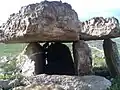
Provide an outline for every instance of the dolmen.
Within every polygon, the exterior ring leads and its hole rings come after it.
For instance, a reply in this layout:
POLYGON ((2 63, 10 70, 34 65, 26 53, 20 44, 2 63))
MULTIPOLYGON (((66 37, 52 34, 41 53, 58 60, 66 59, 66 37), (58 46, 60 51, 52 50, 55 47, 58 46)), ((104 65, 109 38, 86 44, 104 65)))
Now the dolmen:
POLYGON ((28 45, 27 45, 22 53, 23 54, 27 56, 29 60, 26 60, 22 68, 22 73, 23 73, 29 76, 33 75, 44 74, 42 73, 53 75, 53 74, 64 75, 87 75, 91 73, 92 71, 92 58, 91 51, 88 45, 85 41, 92 40, 104 40, 104 44, 103 44, 106 61, 108 62, 107 64, 112 75, 113 70, 115 73, 114 77, 115 76, 120 74, 119 65, 119 61, 118 54, 116 54, 117 49, 115 45, 112 45, 113 41, 112 42, 111 38, 115 38, 120 36, 120 32, 119 21, 114 17, 106 18, 100 17, 96 17, 92 18, 89 20, 82 22, 78 19, 78 16, 74 9, 73 10, 70 4, 57 1, 42 1, 42 2, 34 4, 30 4, 26 6, 21 7, 21 8, 18 13, 15 13, 11 14, 7 21, 0 26, 0 42, 3 43, 7 44, 12 43, 28 43, 28 45), (66 45, 68 44, 66 43, 72 43, 71 47, 73 48, 71 49, 66 45), (29 72, 27 74, 24 72, 29 72))

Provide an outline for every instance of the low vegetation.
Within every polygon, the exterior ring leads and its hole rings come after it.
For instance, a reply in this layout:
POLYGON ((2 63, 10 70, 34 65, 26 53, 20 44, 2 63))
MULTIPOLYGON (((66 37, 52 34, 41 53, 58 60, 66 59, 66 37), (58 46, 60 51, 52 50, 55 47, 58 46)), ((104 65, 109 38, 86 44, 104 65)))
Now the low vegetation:
POLYGON ((120 90, 120 76, 117 77, 112 80, 112 84, 110 88, 107 90, 120 90))
POLYGON ((11 56, 19 54, 23 49, 24 48, 26 44, 0 44, 0 57, 3 56, 11 56))

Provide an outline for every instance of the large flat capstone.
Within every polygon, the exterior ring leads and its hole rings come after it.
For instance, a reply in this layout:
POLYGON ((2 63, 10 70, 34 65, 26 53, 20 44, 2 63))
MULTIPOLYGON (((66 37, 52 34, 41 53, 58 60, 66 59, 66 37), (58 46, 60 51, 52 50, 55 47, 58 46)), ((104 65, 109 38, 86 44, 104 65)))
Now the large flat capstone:
POLYGON ((15 13, 11 15, 10 16, 6 23, 3 24, 0 29, 0 42, 10 43, 15 42, 13 43, 22 42, 29 42, 46 41, 75 41, 79 39, 79 34, 78 36, 79 28, 78 30, 79 24, 79 22, 77 14, 72 8, 71 5, 57 1, 50 1, 52 2, 46 1, 44 1, 40 3, 32 4, 28 5, 21 8, 18 13, 15 13))
POLYGON ((113 17, 106 18, 100 17, 95 17, 93 18, 92 18, 84 22, 81 22, 81 27, 80 31, 81 31, 80 35, 80 39, 83 40, 101 40, 105 39, 112 38, 120 37, 120 33, 119 20, 118 22, 117 18, 113 17))

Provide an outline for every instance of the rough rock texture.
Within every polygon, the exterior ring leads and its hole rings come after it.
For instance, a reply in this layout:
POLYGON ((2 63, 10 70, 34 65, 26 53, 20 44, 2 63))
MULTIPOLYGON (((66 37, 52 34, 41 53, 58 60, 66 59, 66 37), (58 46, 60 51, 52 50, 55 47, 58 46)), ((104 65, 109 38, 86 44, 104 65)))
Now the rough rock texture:
MULTIPOLYGON (((23 86, 17 87, 12 90, 66 90, 61 87, 63 86, 55 85, 51 85, 53 84, 49 85, 41 85, 33 84, 26 86, 27 87, 23 86)), ((70 88, 70 90, 71 90, 71 89, 70 88)))
POLYGON ((44 55, 44 51, 42 47, 39 43, 29 43, 25 48, 21 54, 17 57, 17 67, 19 67, 21 69, 22 73, 22 75, 27 76, 35 75, 39 74, 44 73, 45 60, 43 59, 45 59, 44 55))
POLYGON ((6 23, 5 23, 1 26, 0 27, 0 42, 8 43, 27 42, 34 42, 41 41, 39 42, 48 41, 75 41, 80 39, 81 40, 100 40, 110 38, 120 37, 120 32, 119 21, 115 18, 113 17, 109 18, 97 17, 91 18, 91 19, 84 22, 80 22, 78 19, 77 13, 72 9, 71 5, 57 1, 50 1, 52 2, 46 1, 42 1, 44 2, 33 4, 31 4, 27 6, 22 7, 19 12, 20 13, 15 13, 11 15, 10 16, 6 23))
POLYGON ((20 83, 18 79, 14 79, 16 80, 0 80, 0 90, 4 90, 2 89, 8 90, 9 88, 16 87, 19 85, 20 85, 20 83))
POLYGON ((111 87, 111 82, 103 77, 97 76, 80 76, 82 77, 77 76, 73 76, 57 75, 50 75, 43 74, 35 76, 27 77, 24 79, 23 78, 23 83, 27 85, 34 84, 47 85, 51 84, 60 85, 66 90, 106 90, 110 85, 111 87), (68 88, 70 87, 71 89, 68 88))
POLYGON ((110 39, 106 39, 106 41, 105 39, 103 45, 104 51, 106 62, 110 72, 113 77, 120 75, 120 57, 117 47, 116 43, 114 42, 110 39))
POLYGON ((10 81, 6 80, 0 80, 0 88, 10 88, 12 86, 8 85, 10 81))
POLYGON ((95 18, 91 18, 91 19, 81 23, 82 26, 80 27, 83 28, 79 30, 81 30, 80 37, 80 39, 85 40, 95 40, 102 39, 100 40, 108 38, 112 38, 120 36, 120 32, 119 21, 115 18, 113 17, 109 18, 97 17, 93 17, 95 18))
POLYGON ((75 70, 77 75, 87 75, 91 72, 92 68, 92 58, 91 51, 87 43, 84 42, 86 41, 80 40, 76 42, 73 42, 73 54, 74 58, 75 70))
POLYGON ((44 41, 53 41, 57 40, 70 41, 78 40, 79 38, 78 32, 79 22, 77 14, 72 8, 71 5, 57 1, 51 1, 53 2, 46 1, 42 1, 44 2, 33 4, 31 4, 27 6, 22 7, 19 12, 20 13, 12 14, 5 24, 2 25, 0 29, 0 41, 3 42, 27 42, 44 41))
POLYGON ((34 75, 35 67, 34 63, 35 65, 35 62, 30 59, 27 55, 21 54, 17 57, 17 66, 21 72, 22 75, 25 76, 29 76, 34 75))

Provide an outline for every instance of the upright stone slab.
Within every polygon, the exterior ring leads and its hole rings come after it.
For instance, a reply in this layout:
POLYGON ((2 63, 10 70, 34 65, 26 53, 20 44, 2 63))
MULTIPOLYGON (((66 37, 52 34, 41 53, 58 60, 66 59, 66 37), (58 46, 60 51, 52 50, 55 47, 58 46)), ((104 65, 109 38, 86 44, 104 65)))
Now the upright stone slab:
POLYGON ((92 64, 92 58, 91 51, 87 44, 87 42, 86 44, 83 40, 79 40, 79 41, 73 43, 73 51, 74 61, 76 73, 78 75, 85 75, 90 73, 91 72, 92 64))
POLYGON ((120 75, 120 57, 118 56, 120 56, 118 51, 116 43, 114 42, 110 39, 105 39, 103 44, 104 52, 106 60, 106 62, 112 76, 115 77, 115 76, 120 75))
POLYGON ((21 61, 18 62, 22 65, 21 66, 22 74, 26 76, 36 75, 44 73, 45 59, 43 47, 38 43, 31 43, 27 45, 24 50, 18 58, 19 58, 19 61, 21 57, 21 61))

